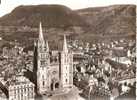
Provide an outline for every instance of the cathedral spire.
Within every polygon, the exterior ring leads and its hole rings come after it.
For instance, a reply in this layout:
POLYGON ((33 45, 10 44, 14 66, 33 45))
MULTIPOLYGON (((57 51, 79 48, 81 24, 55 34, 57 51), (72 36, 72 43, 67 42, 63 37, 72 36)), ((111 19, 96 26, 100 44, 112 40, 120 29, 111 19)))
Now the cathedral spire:
POLYGON ((63 50, 64 52, 68 52, 67 43, 66 39, 66 35, 64 35, 64 39, 63 50))
POLYGON ((48 41, 46 41, 46 50, 49 51, 49 48, 48 41))
POLYGON ((44 38, 43 36, 42 25, 40 21, 39 28, 39 40, 44 42, 44 38))

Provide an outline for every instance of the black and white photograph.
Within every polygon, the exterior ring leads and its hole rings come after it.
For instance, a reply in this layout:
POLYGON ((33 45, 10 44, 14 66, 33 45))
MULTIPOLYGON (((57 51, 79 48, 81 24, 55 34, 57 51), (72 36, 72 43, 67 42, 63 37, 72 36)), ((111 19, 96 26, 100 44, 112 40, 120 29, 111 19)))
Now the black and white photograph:
POLYGON ((136 100, 136 40, 137 18, 136 14, 137 10, 136 6, 137 2, 136 0, 0 0, 0 100, 136 100))

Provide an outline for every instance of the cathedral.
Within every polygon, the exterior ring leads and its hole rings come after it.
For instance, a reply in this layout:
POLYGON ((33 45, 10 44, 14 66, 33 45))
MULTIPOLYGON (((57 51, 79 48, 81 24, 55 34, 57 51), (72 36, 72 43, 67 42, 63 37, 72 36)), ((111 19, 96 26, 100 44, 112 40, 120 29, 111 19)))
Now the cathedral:
POLYGON ((37 82, 37 92, 40 94, 44 94, 46 92, 55 91, 61 89, 68 88, 73 86, 73 55, 72 51, 69 50, 67 46, 67 41, 65 35, 64 37, 64 41, 62 51, 54 51, 50 50, 48 43, 48 41, 45 41, 44 38, 42 28, 42 26, 40 22, 39 29, 39 37, 36 42, 35 41, 34 48, 35 48, 34 53, 36 53, 35 58, 36 56, 36 60, 35 62, 37 66, 36 75, 37 79, 36 84, 37 82))

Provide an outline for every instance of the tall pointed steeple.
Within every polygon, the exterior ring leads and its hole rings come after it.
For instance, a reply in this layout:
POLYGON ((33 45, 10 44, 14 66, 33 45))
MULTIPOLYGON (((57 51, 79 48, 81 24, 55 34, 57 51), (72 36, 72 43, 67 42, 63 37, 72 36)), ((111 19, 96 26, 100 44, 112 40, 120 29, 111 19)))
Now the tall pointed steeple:
POLYGON ((64 52, 68 52, 67 43, 66 39, 66 35, 64 35, 64 39, 63 50, 64 52))
POLYGON ((44 38, 43 36, 42 25, 40 21, 39 28, 39 40, 44 42, 44 38))

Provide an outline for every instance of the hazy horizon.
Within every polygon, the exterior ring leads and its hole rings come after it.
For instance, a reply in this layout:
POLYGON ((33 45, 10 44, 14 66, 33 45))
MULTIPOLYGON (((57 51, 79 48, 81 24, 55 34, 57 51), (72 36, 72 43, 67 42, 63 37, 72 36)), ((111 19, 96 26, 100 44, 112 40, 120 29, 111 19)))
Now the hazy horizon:
POLYGON ((44 5, 48 4, 52 5, 53 4, 63 5, 68 7, 72 9, 79 9, 91 7, 97 7, 108 6, 112 5, 127 4, 137 4, 137 0, 131 0, 133 1, 129 0, 106 0, 104 3, 104 0, 41 0, 41 2, 38 1, 40 0, 12 0, 12 3, 11 0, 1 0, 0 8, 1 12, 0 13, 0 17, 4 16, 4 15, 9 13, 15 8, 21 5, 39 5, 44 4, 44 5))

